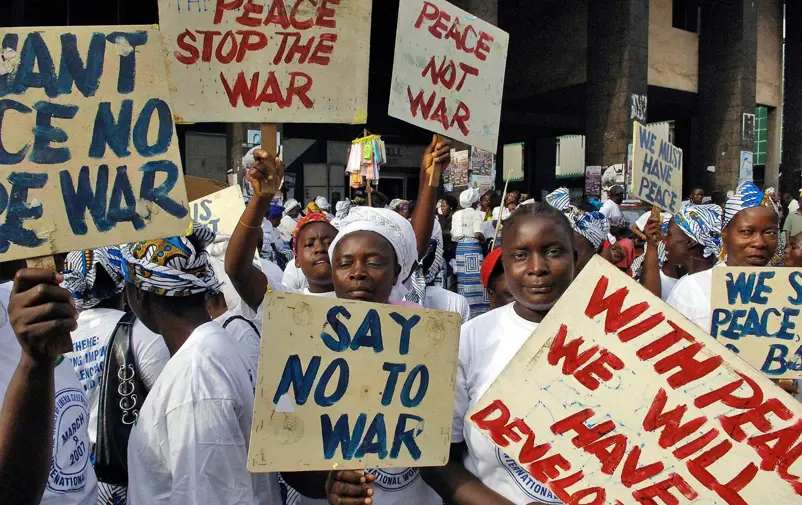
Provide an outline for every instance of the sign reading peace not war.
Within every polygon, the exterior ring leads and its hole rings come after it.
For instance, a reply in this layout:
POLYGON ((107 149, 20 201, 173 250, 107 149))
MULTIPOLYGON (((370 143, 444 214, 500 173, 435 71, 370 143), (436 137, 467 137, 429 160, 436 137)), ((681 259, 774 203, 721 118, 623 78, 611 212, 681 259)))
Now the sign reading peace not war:
POLYGON ((509 35, 500 29, 442 0, 400 0, 393 72, 388 114, 394 117, 496 154, 509 35))
POLYGON ((2 50, 0 65, 0 262, 182 234, 187 228, 187 199, 171 111, 158 29, 150 26, 1 28, 2 50))
POLYGON ((193 220, 207 226, 216 233, 232 235, 245 208, 241 190, 237 185, 228 188, 191 202, 190 206, 193 220))
POLYGON ((713 272, 711 335, 751 365, 767 376, 773 378, 802 378, 802 345, 799 335, 802 324, 800 313, 802 306, 802 270, 787 268, 714 268, 713 272))
POLYGON ((522 468, 547 487, 564 503, 601 504, 639 503, 644 504, 789 504, 802 502, 802 405, 752 367, 603 259, 596 256, 580 275, 469 414, 471 422, 522 468))
POLYGON ((390 305, 273 292, 265 295, 263 333, 274 337, 262 340, 248 469, 253 472, 443 466, 448 460, 455 389, 460 321, 458 314, 390 305))
POLYGON ((633 136, 633 164, 632 168, 633 180, 631 191, 632 196, 673 214, 679 210, 682 202, 682 171, 683 151, 670 143, 667 139, 651 131, 647 126, 634 121, 633 136))
POLYGON ((177 118, 193 122, 272 122, 363 123, 367 121, 368 73, 372 0, 159 0, 160 26, 164 38, 173 108, 177 118))

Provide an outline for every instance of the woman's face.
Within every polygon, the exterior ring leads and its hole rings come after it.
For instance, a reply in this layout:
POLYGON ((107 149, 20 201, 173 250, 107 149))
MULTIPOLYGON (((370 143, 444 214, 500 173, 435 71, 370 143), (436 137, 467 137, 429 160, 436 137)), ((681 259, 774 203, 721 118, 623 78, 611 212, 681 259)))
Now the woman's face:
POLYGON ((338 231, 328 223, 322 222, 316 222, 304 226, 299 233, 297 240, 297 249, 296 264, 304 273, 311 285, 330 285, 332 281, 332 270, 328 250, 338 231))
POLYGON ((509 204, 517 204, 520 198, 520 192, 516 191, 512 191, 507 195, 506 199, 506 203, 509 204))
POLYGON ((704 190, 700 188, 697 188, 691 193, 690 198, 691 203, 698 205, 702 204, 704 199, 704 190))
POLYGON ((451 207, 445 200, 441 202, 440 206, 441 214, 444 215, 449 215, 451 211, 451 207))
POLYGON ((388 303, 392 290, 400 271, 393 247, 385 238, 375 232, 359 231, 347 235, 338 242, 334 252, 332 264, 334 286, 337 297, 340 298, 378 303, 388 303))
POLYGON ((541 216, 524 216, 512 222, 512 227, 508 224, 504 236, 503 263, 508 287, 516 301, 521 315, 535 322, 539 322, 569 286, 574 277, 575 255, 569 233, 551 217, 541 216))
POLYGON ((575 272, 575 276, 578 276, 579 274, 596 253, 596 251, 590 241, 580 234, 574 231, 574 242, 577 253, 575 272))
POLYGON ((300 207, 294 207, 293 209, 287 212, 287 215, 294 219, 298 218, 298 215, 299 217, 301 211, 300 207))
POLYGON ((663 239, 665 245, 667 257, 672 264, 682 264, 689 255, 689 238, 682 230, 673 217, 669 223, 667 231, 663 239))
POLYGON ((777 215, 772 209, 764 207, 752 207, 738 212, 723 231, 722 235, 728 266, 757 267, 764 267, 771 259, 776 252, 779 236, 779 220, 777 215))
POLYGON ((487 194, 483 195, 480 201, 480 209, 483 211, 487 211, 489 208, 491 204, 491 196, 490 194, 487 194))
POLYGON ((790 239, 786 245, 785 252, 785 262, 784 266, 798 268, 802 267, 802 242, 796 240, 790 239))

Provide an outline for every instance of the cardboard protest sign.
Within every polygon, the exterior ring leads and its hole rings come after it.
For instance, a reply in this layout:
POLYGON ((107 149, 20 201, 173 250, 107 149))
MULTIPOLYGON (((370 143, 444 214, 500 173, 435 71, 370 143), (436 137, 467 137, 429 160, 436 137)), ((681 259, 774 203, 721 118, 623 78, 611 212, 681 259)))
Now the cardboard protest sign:
POLYGON ((368 73, 372 0, 296 0, 292 3, 281 0, 219 0, 215 2, 187 2, 183 0, 159 0, 160 26, 164 38, 173 108, 178 119, 194 122, 259 122, 366 123, 367 117, 368 73))
POLYGON ((226 182, 198 177, 186 175, 185 180, 186 189, 188 197, 191 201, 197 200, 214 193, 224 190, 229 186, 226 182))
POLYGON ((551 490, 563 503, 608 504, 627 503, 784 504, 799 503, 801 461, 802 405, 707 334, 597 255, 584 269, 468 416, 473 429, 478 429, 518 465, 551 490))
POLYGON ((647 202, 673 214, 677 212, 682 203, 682 177, 683 155, 682 150, 669 143, 668 139, 651 131, 647 126, 634 121, 633 136, 632 179, 630 189, 632 196, 640 200, 647 202))
POLYGON ((241 190, 238 186, 233 186, 191 202, 190 207, 193 219, 199 223, 204 224, 216 233, 231 235, 236 227, 245 209, 245 206, 241 190))
POLYGON ((786 268, 727 268, 713 268, 711 335, 728 348, 737 353, 745 361, 770 378, 802 378, 802 345, 799 334, 802 323, 800 308, 802 304, 802 270, 786 268))
POLYGON ((0 28, 3 50, 0 65, 0 171, 0 262, 182 234, 187 228, 189 214, 179 152, 170 106, 158 29, 150 26, 118 26, 106 27, 0 28))
POLYGON ((393 72, 388 115, 496 154, 509 34, 443 0, 400 0, 393 72))
POLYGON ((460 323, 460 314, 415 308, 273 292, 266 295, 264 306, 264 330, 260 356, 253 428, 250 445, 248 468, 253 472, 443 466, 448 460, 455 387, 460 323))

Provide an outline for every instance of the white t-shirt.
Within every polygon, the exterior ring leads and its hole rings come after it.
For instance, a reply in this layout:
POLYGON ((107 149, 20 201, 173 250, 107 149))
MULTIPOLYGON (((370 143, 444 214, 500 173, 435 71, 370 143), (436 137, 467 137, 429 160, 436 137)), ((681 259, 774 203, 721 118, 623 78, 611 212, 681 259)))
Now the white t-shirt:
POLYGON ((607 219, 618 218, 623 217, 623 214, 620 209, 618 205, 612 200, 608 198, 603 204, 600 210, 601 213, 604 214, 607 219))
POLYGON ((197 328, 169 361, 145 401, 129 440, 128 451, 129 475, 128 502, 133 505, 157 505, 161 504, 202 505, 280 503, 280 496, 275 474, 250 474, 247 469, 247 454, 252 422, 255 388, 255 374, 223 328, 215 322, 209 322, 197 328))
POLYGON ((673 290, 680 279, 670 277, 663 273, 661 268, 660 272, 661 288, 661 298, 663 301, 667 301, 669 296, 673 290))
POLYGON ((258 365, 260 345, 260 333, 255 330, 259 328, 254 323, 244 320, 238 317, 243 317, 236 311, 230 310, 213 320, 224 327, 226 331, 238 345, 241 352, 247 359, 250 367, 255 373, 258 369, 258 365), (224 324, 231 319, 231 322, 227 325, 224 324))
POLYGON ((475 233, 481 233, 481 228, 484 218, 484 212, 469 208, 455 212, 452 218, 452 229, 451 227, 452 240, 457 241, 466 238, 474 238, 475 233))
MULTIPOLYGON (((651 215, 651 211, 647 211, 638 218, 635 223, 640 231, 643 232, 648 220, 651 215)), ((665 212, 661 212, 661 224, 672 217, 672 214, 665 212)))
MULTIPOLYGON (((71 335, 74 351, 64 355, 72 365, 81 383, 90 406, 89 436, 92 442, 96 442, 100 388, 104 364, 109 342, 118 322, 124 315, 123 311, 105 308, 92 308, 79 313, 78 327, 71 335)), ((149 390, 153 385, 170 357, 169 352, 161 336, 149 331, 138 319, 134 324, 131 342, 138 375, 149 390)))
POLYGON ((534 479, 510 457, 500 450, 479 431, 470 424, 466 416, 536 329, 538 324, 523 319, 515 312, 513 303, 479 316, 462 327, 459 349, 459 358, 452 432, 452 443, 465 442, 468 448, 464 461, 465 467, 486 485, 517 505, 524 505, 537 501, 548 504, 560 504, 559 499, 543 485, 534 479))
POLYGON ((283 274, 281 281, 281 283, 291 290, 298 291, 308 288, 308 281, 300 267, 296 266, 294 261, 290 261, 285 268, 283 274))
POLYGON ((426 291, 426 297, 424 303, 424 308, 454 312, 460 314, 463 325, 470 320, 470 307, 465 297, 447 290, 439 286, 427 286, 426 291))
POLYGON ((709 334, 711 327, 712 270, 712 268, 692 275, 685 275, 677 282, 666 301, 671 306, 692 322, 709 334))
MULTIPOLYGON (((55 369, 55 418, 53 438, 53 459, 45 490, 40 505, 95 505, 97 498, 97 482, 95 473, 90 462, 91 447, 88 432, 88 427, 90 420, 90 406, 68 358, 61 358, 55 369)), ((4 401, 5 395, 21 356, 22 350, 10 324, 7 309, 10 293, 5 285, 0 290, 0 402, 4 401)))

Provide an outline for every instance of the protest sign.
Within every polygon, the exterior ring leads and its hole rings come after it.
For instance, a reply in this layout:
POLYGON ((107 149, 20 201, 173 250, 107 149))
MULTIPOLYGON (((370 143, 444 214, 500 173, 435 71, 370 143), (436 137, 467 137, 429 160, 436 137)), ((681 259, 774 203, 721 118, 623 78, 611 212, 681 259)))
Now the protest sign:
POLYGON ((800 437, 802 433, 802 405, 707 334, 613 266, 596 255, 575 280, 468 416, 472 427, 491 439, 520 468, 549 488, 563 503, 606 504, 634 503, 757 504, 769 502, 779 504, 800 503, 800 437))
POLYGON ((226 182, 187 175, 184 178, 188 197, 192 202, 214 193, 224 190, 229 186, 226 182))
POLYGON ((231 235, 236 227, 245 209, 245 206, 240 186, 233 186, 191 202, 190 207, 193 219, 199 223, 204 224, 216 233, 231 235))
POLYGON ((633 134, 633 150, 632 183, 630 190, 633 197, 649 203, 673 214, 678 211, 682 203, 682 177, 683 155, 682 150, 669 143, 668 139, 650 130, 647 126, 634 121, 633 134))
POLYGON ((751 365, 770 378, 802 378, 802 346, 798 333, 802 325, 800 310, 802 303, 802 270, 786 268, 727 268, 713 268, 711 335, 751 365))
POLYGON ((180 0, 159 0, 160 27, 164 38, 173 108, 177 118, 193 122, 255 122, 366 123, 367 117, 368 72, 372 0, 296 0, 292 3, 281 0, 219 0, 211 3, 180 0))
POLYGON ((117 26, 105 27, 0 28, 3 47, 0 72, 0 262, 182 234, 188 226, 187 198, 172 113, 169 106, 164 64, 158 30, 151 26, 117 26))
POLYGON ((443 0, 400 0, 394 62, 388 114, 404 121, 496 154, 509 34, 443 0))
POLYGON ((253 472, 443 466, 448 459, 455 387, 460 323, 459 314, 399 306, 273 292, 266 295, 264 306, 264 335, 272 336, 262 341, 258 375, 254 418, 249 455, 249 470, 253 472))

